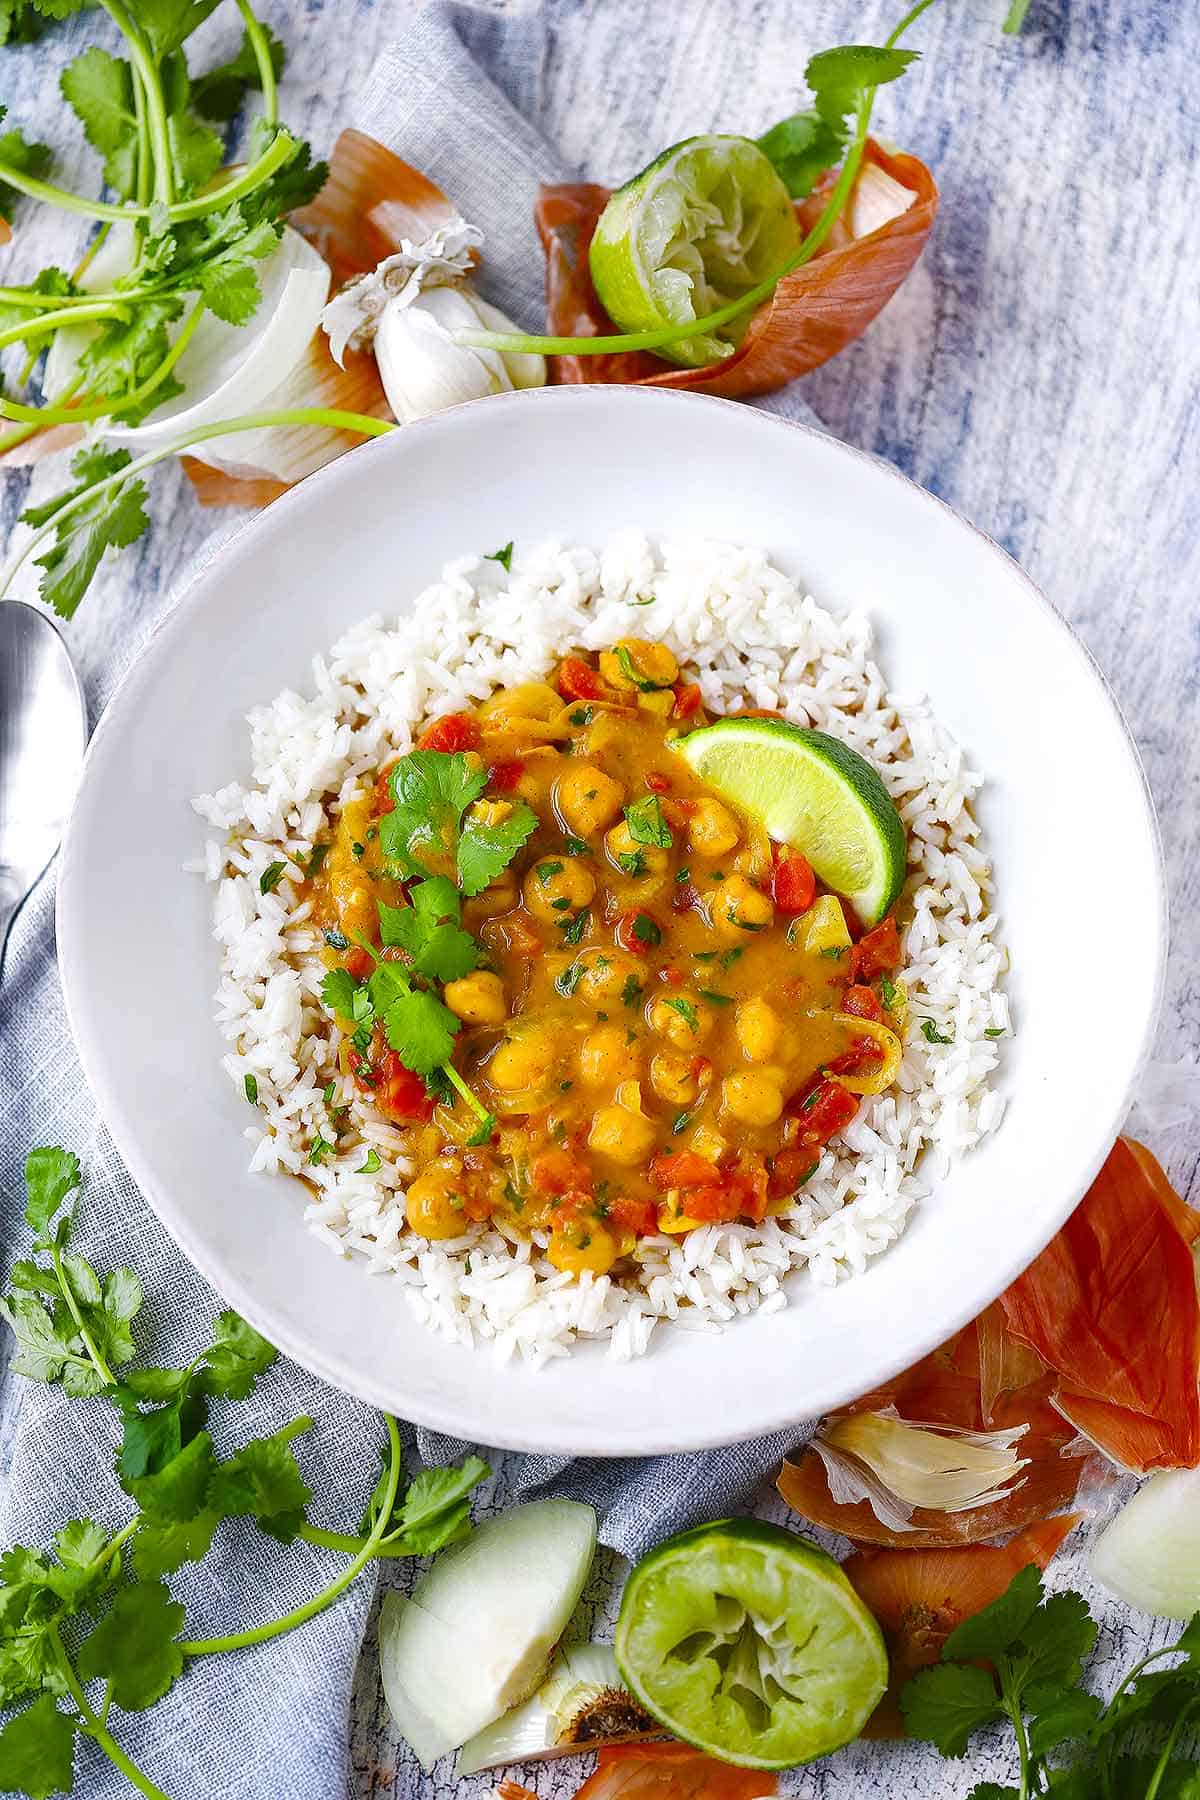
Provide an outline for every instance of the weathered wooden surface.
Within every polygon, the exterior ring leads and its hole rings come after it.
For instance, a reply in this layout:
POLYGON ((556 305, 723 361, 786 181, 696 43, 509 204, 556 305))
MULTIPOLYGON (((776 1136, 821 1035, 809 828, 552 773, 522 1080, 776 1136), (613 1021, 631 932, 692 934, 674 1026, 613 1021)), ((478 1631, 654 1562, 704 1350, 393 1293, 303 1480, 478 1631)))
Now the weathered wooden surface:
MULTIPOLYGON (((804 395, 836 434, 884 455, 984 528, 1019 558, 1074 624, 1110 680, 1140 745, 1161 815, 1175 930, 1158 1054, 1174 1061, 1200 1052, 1200 950, 1193 918, 1199 898, 1200 737, 1195 709, 1200 671, 1200 479, 1198 384, 1200 227, 1194 198, 1200 125, 1191 70, 1200 44, 1200 13, 1166 0, 1034 0, 1022 39, 1001 36, 1004 0, 959 0, 927 14, 914 35, 925 64, 879 105, 882 132, 929 161, 942 185, 942 215, 923 264, 863 342, 805 383, 804 395)), ((600 181, 625 176, 674 138, 710 127, 756 132, 793 107, 806 55, 839 40, 880 41, 899 9, 871 0, 560 0, 546 6, 540 53, 515 95, 580 172, 600 181)), ((290 45, 282 108, 323 149, 346 122, 378 53, 413 12, 406 0, 275 0, 261 9, 290 45)), ((155 477, 152 533, 98 582, 69 634, 97 709, 138 641, 141 612, 214 529, 176 470, 155 477)), ((1008 1771, 989 1750, 956 1765, 912 1749, 864 1748, 784 1780, 786 1791, 836 1799, 906 1792, 943 1800, 1008 1771)), ((490 1784, 427 1779, 403 1756, 385 1720, 368 1640, 351 1728, 359 1796, 477 1796, 490 1784)), ((0 61, 0 93, 16 123, 59 139, 62 109, 46 100, 74 33, 0 61)), ((1113 966, 1079 978, 1120 980, 1121 844, 1097 845, 1097 869, 1082 873, 1079 899, 1113 912, 1113 966)), ((24 228, 2 261, 15 280, 50 260, 69 261, 76 229, 50 222, 24 228)), ((1146 1625, 1094 1593, 1106 1658, 1132 1660, 1147 1642, 1146 1625)), ((1181 1189, 1200 1199, 1200 1129, 1191 1124, 1155 1144, 1181 1189)), ((575 1791, 578 1763, 543 1768, 534 1785, 556 1800, 575 1791)), ((24 479, 7 476, 0 487, 0 524, 6 532, 26 499, 24 479)), ((224 9, 203 30, 215 50, 232 44, 236 28, 224 9)), ((612 1587, 601 1567, 590 1597, 603 1618, 612 1587)), ((523 0, 499 0, 492 13, 536 15, 523 0)), ((78 149, 58 164, 66 183, 86 161, 78 149)), ((55 477, 40 471, 33 492, 53 492, 55 477)))

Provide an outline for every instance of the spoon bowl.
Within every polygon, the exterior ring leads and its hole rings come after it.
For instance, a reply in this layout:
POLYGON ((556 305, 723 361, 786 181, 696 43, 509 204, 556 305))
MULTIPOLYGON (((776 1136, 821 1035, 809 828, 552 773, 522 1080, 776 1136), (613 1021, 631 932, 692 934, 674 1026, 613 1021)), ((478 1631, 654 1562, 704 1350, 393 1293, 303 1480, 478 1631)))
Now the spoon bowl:
POLYGON ((44 613, 24 602, 8 599, 0 604, 0 972, 9 929, 21 904, 58 849, 79 781, 87 735, 86 703, 63 637, 44 613))

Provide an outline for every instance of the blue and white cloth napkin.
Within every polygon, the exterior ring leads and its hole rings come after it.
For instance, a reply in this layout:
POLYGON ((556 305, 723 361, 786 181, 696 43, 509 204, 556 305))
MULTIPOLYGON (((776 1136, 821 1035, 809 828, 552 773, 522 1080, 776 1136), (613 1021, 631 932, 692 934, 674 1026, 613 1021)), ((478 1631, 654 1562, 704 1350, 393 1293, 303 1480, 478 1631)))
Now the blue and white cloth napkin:
MULTIPOLYGON (((518 109, 532 106, 548 28, 544 15, 496 15, 438 2, 378 62, 353 122, 446 187, 463 213, 486 232, 485 292, 512 317, 535 329, 543 320, 542 257, 531 219, 537 185, 572 174, 518 109)), ((22 1252, 21 1163, 32 1145, 57 1142, 80 1152, 88 1172, 79 1246, 101 1269, 129 1263, 144 1280, 148 1300, 140 1320, 158 1362, 181 1365, 198 1345, 221 1303, 175 1248, 133 1184, 96 1116, 71 1043, 55 965, 52 873, 23 910, 10 943, 0 1004, 0 1200, 5 1261, 22 1252)), ((201 1660, 151 1712, 120 1717, 120 1743, 174 1800, 329 1800, 346 1792, 347 1715, 355 1667, 376 1584, 366 1573, 332 1609, 285 1638, 241 1654, 201 1660)), ((566 1495, 597 1506, 603 1542, 630 1557, 689 1521, 717 1517, 742 1504, 807 1428, 715 1453, 613 1462, 545 1456, 503 1458, 505 1496, 566 1495)), ((126 1517, 112 1467, 117 1434, 112 1410, 9 1376, 0 1396, 0 1547, 16 1541, 40 1546, 73 1517, 98 1515, 116 1528, 126 1517)), ((373 1483, 383 1431, 379 1416, 283 1361, 264 1378, 254 1401, 236 1409, 239 1440, 305 1412, 316 1422, 299 1449, 318 1523, 345 1528, 373 1483)), ((172 1579, 193 1637, 233 1631, 288 1611, 325 1584, 345 1561, 304 1544, 287 1548, 231 1522, 222 1527, 211 1554, 172 1579)), ((130 1791, 122 1777, 81 1737, 75 1791, 86 1800, 116 1800, 130 1791)), ((407 1440, 430 1463, 456 1459, 471 1447, 411 1428, 407 1440)), ((771 409, 811 421, 808 408, 789 394, 775 397, 771 409)))

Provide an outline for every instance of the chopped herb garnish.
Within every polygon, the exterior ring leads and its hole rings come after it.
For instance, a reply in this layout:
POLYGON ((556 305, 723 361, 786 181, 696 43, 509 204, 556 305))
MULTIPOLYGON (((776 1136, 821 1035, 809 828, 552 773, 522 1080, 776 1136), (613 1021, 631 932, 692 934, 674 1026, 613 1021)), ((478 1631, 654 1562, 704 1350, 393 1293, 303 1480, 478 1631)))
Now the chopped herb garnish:
POLYGON ((562 919, 558 921, 560 927, 563 931, 564 942, 575 945, 580 943, 588 927, 590 919, 590 910, 582 907, 570 920, 562 919))
MULTIPOLYGON (((366 1056, 370 1050, 373 1032, 372 1026, 363 1022, 352 1034, 351 1043, 356 1052, 361 1056, 366 1056)), ((366 1079, 373 1085, 374 1077, 369 1077, 359 1071, 359 1079, 366 1079)))
POLYGON ((639 692, 655 692, 671 686, 670 682, 659 682, 648 677, 637 667, 626 645, 618 644, 615 652, 618 664, 626 678, 639 692))
POLYGON ((727 1006, 732 1004, 732 997, 715 990, 707 989, 699 989, 699 993, 701 997, 718 1006, 727 1006))
POLYGON ((467 1147, 478 1147, 486 1144, 491 1140, 495 1127, 495 1116, 491 1113, 485 1113, 477 1127, 466 1140, 467 1147))
POLYGON ((691 1002, 680 996, 666 996, 664 1000, 664 1004, 680 1014, 694 1034, 698 1029, 698 1019, 695 1007, 691 1002))
POLYGON ((720 959, 722 969, 728 969, 745 954, 745 946, 736 946, 722 953, 720 959))
POLYGON ((562 872, 564 865, 561 861, 546 861, 536 865, 536 871, 539 881, 545 885, 551 878, 562 872))
POLYGON ((258 1101, 258 1086, 256 1076, 252 1073, 247 1073, 244 1077, 244 1090, 247 1101, 252 1105, 256 1105, 258 1101))
POLYGON ((550 904, 552 909, 560 912, 569 911, 571 907, 571 903, 568 897, 560 897, 551 901, 550 904))
POLYGON ((321 1164, 326 1156, 334 1152, 335 1146, 324 1138, 319 1131, 309 1151, 307 1160, 310 1164, 317 1165, 321 1164))
POLYGON ((286 872, 286 864, 280 860, 271 863, 265 868, 260 876, 259 885, 260 893, 265 896, 275 890, 286 872))
POLYGON ((568 1093, 573 1087, 574 1083, 570 1079, 559 1082, 559 1091, 562 1093, 568 1093))
POLYGON ((493 560, 500 564, 507 572, 511 572, 512 557, 515 544, 511 540, 496 552, 486 554, 483 560, 493 560))
POLYGON ((624 808, 624 813, 630 834, 636 842, 662 848, 670 848, 673 842, 672 834, 666 822, 659 797, 655 794, 649 794, 624 808))
POLYGON ((680 868, 676 873, 674 880, 676 885, 684 885, 690 878, 691 873, 690 868, 685 866, 680 868))
POLYGON ((847 946, 833 945, 822 948, 818 954, 822 959, 833 960, 840 960, 846 952, 847 946))
POLYGON ((332 1107, 336 1093, 336 1081, 330 1080, 326 1085, 323 1091, 323 1103, 328 1108, 332 1107))
POLYGON ((355 1172, 359 1174, 371 1174, 377 1172, 382 1165, 381 1159, 376 1149, 372 1147, 368 1151, 364 1162, 355 1172))
POLYGON ((588 854, 589 847, 585 840, 569 834, 564 841, 564 853, 572 857, 588 854))
POLYGON ((933 1020, 926 1018, 920 1022, 921 1032, 926 1041, 932 1044, 939 1044, 946 1045, 954 1042, 953 1033, 948 1036, 941 1034, 933 1020))
POLYGON ((724 870, 715 870, 710 873, 710 880, 716 883, 722 883, 726 878, 724 870))
POLYGON ((312 879, 318 872, 322 866, 331 847, 329 843, 319 843, 314 845, 307 859, 301 859, 301 863, 307 878, 312 879))
POLYGON ((672 1135, 677 1135, 683 1132, 689 1123, 692 1115, 689 1110, 683 1110, 676 1114, 671 1126, 672 1135))
POLYGON ((810 1166, 799 1175, 796 1182, 797 1187, 804 1185, 817 1171, 819 1167, 819 1161, 814 1161, 810 1166))
POLYGON ((898 993, 895 985, 885 973, 881 978, 881 993, 883 1004, 886 1010, 893 1012, 897 1009, 898 993))
POLYGON ((662 930, 650 914, 639 912, 634 919, 632 929, 636 941, 651 947, 658 946, 662 941, 662 930))
POLYGON ((584 971, 584 965, 577 959, 561 971, 555 982, 556 991, 565 996, 569 996, 573 994, 584 971))
POLYGON ((339 929, 331 928, 324 931, 324 940, 328 946, 338 951, 346 951, 349 947, 349 941, 339 929))
POLYGON ((642 996, 643 988, 635 975, 631 974, 626 978, 621 995, 622 1002, 628 1007, 635 1007, 642 996))
POLYGON ((692 952, 694 961, 707 963, 716 959, 718 954, 716 951, 706 951, 702 952, 692 952))
POLYGON ((816 1085, 806 1097, 802 1103, 800 1109, 801 1114, 808 1113, 816 1104, 820 1094, 820 1087, 816 1085))
POLYGON ((995 1027, 985 1028, 984 1035, 989 1038, 999 1038, 1005 1036, 1006 1032, 1005 1028, 995 1027))
POLYGON ((591 723, 594 717, 594 709, 588 705, 573 710, 568 716, 570 723, 578 727, 586 726, 591 723))
POLYGON ((617 859, 621 868, 632 877, 637 877, 646 873, 647 865, 644 853, 639 850, 631 853, 619 853, 617 859))
POLYGON ((361 860, 365 853, 365 845, 361 842, 355 840, 352 844, 352 854, 356 860, 361 860))

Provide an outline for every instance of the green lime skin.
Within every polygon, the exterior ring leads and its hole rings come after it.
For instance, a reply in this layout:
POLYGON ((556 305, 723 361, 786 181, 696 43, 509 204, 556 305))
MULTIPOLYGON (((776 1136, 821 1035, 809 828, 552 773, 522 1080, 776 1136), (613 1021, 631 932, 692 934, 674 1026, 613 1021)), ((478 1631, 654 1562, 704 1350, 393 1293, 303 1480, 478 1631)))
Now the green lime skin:
POLYGON ((834 1559, 806 1539, 763 1521, 722 1520, 677 1534, 649 1554, 633 1570, 623 1595, 613 1651, 622 1677, 640 1704, 669 1731, 686 1742, 731 1764, 771 1770, 797 1766, 828 1754, 856 1738, 887 1688, 888 1663, 881 1630, 834 1559))
MULTIPOLYGON (((670 147, 610 197, 594 232, 588 256, 595 292, 619 329, 634 332, 685 323, 720 309, 778 271, 799 246, 800 233, 790 195, 770 161, 753 141, 733 134, 690 137, 670 147)), ((684 367, 703 367, 724 359, 742 339, 751 315, 749 311, 716 330, 663 347, 657 354, 684 367)))

